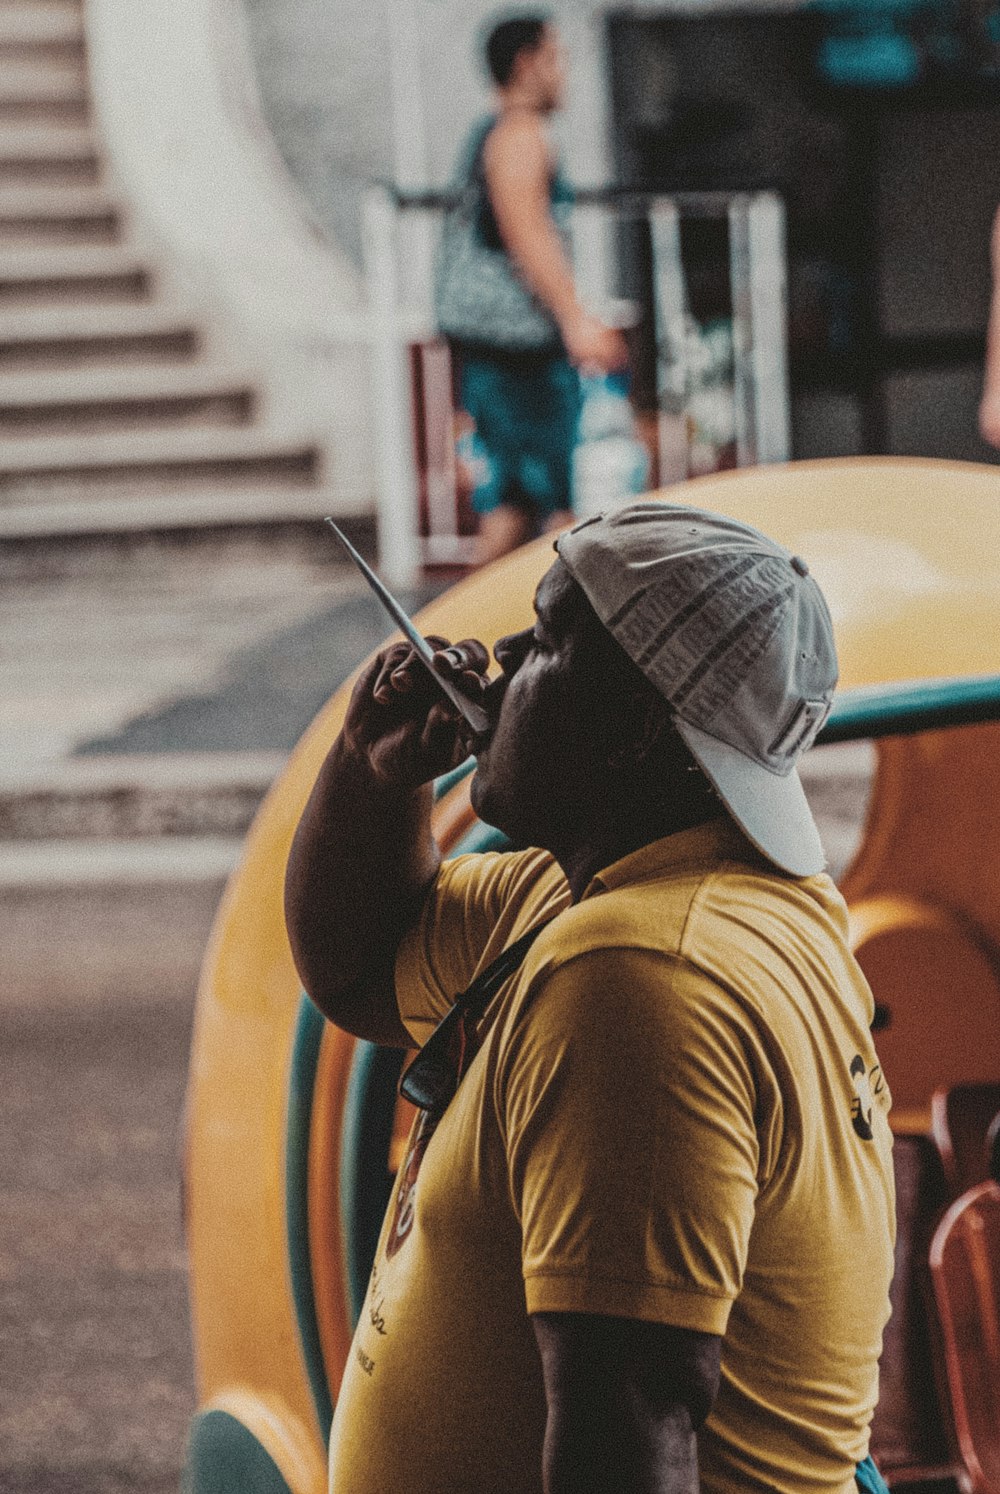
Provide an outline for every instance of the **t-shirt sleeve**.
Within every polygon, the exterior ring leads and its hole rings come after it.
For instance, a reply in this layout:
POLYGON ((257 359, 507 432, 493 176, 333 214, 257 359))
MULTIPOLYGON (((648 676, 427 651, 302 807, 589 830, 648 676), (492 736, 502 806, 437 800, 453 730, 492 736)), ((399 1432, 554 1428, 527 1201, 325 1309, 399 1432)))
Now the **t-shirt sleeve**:
POLYGON ((488 852, 465 855, 443 862, 416 921, 401 941, 394 966, 397 1003, 403 1023, 417 1044, 422 1044, 459 995, 470 984, 487 951, 499 953, 507 941, 525 890, 551 867, 551 858, 538 851, 515 853, 488 852))
POLYGON ((641 1319, 721 1335, 741 1285, 757 1193, 759 1149, 755 1116, 756 1096, 747 1020, 732 997, 683 961, 651 951, 604 949, 580 955, 554 970, 526 1008, 502 1061, 497 1094, 507 1141, 510 1186, 522 1229, 523 1271, 528 1312, 575 1311, 641 1319))

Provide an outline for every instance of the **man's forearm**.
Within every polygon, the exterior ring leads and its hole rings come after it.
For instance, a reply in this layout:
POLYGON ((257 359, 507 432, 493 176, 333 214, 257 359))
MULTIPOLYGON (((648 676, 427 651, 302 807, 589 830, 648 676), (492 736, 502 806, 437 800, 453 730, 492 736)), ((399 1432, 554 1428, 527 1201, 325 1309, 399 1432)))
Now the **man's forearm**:
POLYGON ((549 200, 549 157, 539 125, 521 119, 501 123, 488 141, 484 161, 488 193, 504 245, 528 286, 550 311, 561 327, 581 314, 571 266, 552 216, 549 200))
POLYGON ((543 1460, 544 1494, 698 1494, 696 1430, 707 1417, 719 1386, 720 1340, 717 1336, 644 1321, 578 1313, 534 1313, 531 1318, 541 1358, 548 1411, 543 1460))
POLYGON ((578 1414, 550 1416, 545 1443, 543 1467, 543 1494, 641 1494, 699 1494, 696 1441, 687 1408, 681 1405, 653 1419, 641 1404, 615 1404, 613 1397, 578 1409, 578 1414))
POLYGON ((390 958, 422 895, 436 873, 440 856, 430 828, 432 784, 412 791, 380 780, 367 762, 338 738, 323 766, 295 836, 288 864, 285 893, 287 927, 296 965, 310 995, 327 1014, 337 1021, 337 998, 374 967, 390 958))
POLYGON ((518 219, 516 212, 507 216, 507 247, 529 288, 548 309, 560 327, 566 326, 582 314, 571 269, 558 234, 550 218, 518 219))

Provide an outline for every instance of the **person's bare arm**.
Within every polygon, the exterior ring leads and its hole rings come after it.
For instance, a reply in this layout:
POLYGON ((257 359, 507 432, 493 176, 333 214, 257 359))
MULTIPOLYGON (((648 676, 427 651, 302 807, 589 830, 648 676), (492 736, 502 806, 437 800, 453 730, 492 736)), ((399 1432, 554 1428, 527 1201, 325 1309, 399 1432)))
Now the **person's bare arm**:
MULTIPOLYGON (((441 859, 430 825, 433 778, 464 760, 470 750, 467 729, 407 643, 384 650, 361 676, 354 690, 342 730, 323 764, 297 829, 288 862, 285 885, 286 924, 294 960, 308 994, 331 1020, 355 1035, 391 1046, 411 1045, 399 1017, 392 975, 397 944, 418 913, 441 859)), ((483 644, 468 642, 438 659, 473 692, 480 684, 489 660, 483 644)))
POLYGON ((487 188, 502 240, 531 290, 551 312, 559 327, 571 361, 612 369, 623 366, 627 355, 622 336, 586 312, 577 298, 573 274, 550 211, 549 186, 551 163, 541 124, 533 114, 518 112, 502 119, 488 136, 483 159, 487 188))
POLYGON ((543 1456, 543 1489, 550 1494, 698 1494, 696 1433, 711 1409, 719 1384, 720 1339, 713 1335, 631 1320, 580 1313, 539 1313, 531 1318, 541 1357, 547 1405, 547 1423, 543 1456))
POLYGON ((996 447, 1000 447, 1000 210, 993 223, 991 246, 993 290, 987 335, 987 342, 983 392, 979 412, 979 428, 984 440, 996 447))

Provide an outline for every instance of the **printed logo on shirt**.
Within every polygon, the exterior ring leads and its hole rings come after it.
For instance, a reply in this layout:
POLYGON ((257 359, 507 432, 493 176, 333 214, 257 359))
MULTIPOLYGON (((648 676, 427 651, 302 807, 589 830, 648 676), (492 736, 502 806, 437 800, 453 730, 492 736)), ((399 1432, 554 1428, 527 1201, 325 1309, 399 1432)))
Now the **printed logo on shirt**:
POLYGON ((851 1108, 853 1129, 862 1140, 869 1141, 874 1137, 872 1122, 874 1109, 874 1096, 882 1092, 884 1084, 880 1065, 876 1064, 869 1071, 861 1054, 856 1054, 849 1065, 854 1092, 851 1108))
POLYGON ((392 1258, 399 1250, 412 1230, 415 1212, 417 1179, 424 1154, 437 1124, 437 1118, 432 1118, 429 1112, 423 1110, 416 1124, 404 1162, 397 1175, 393 1204, 393 1213, 386 1239, 385 1252, 387 1258, 392 1258))
POLYGON ((381 1336, 386 1336, 388 1332, 384 1313, 385 1297, 379 1274, 377 1262, 373 1267, 371 1274, 367 1302, 367 1313, 370 1324, 376 1333, 381 1336))

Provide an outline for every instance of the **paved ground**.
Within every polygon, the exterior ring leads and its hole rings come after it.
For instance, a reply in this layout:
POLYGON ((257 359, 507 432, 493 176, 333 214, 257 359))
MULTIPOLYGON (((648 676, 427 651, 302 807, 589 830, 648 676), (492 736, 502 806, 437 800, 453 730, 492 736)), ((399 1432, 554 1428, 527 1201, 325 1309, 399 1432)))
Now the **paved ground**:
MULTIPOLYGON (((251 641, 243 641, 216 662, 211 687, 191 690, 132 717, 114 732, 84 740, 77 747, 77 754, 120 753, 290 751, 335 688, 390 632, 391 626, 362 580, 349 575, 333 581, 325 580, 311 590, 312 607, 307 615, 251 641)), ((418 590, 400 595, 408 609, 416 612, 443 584, 427 583, 418 590)))
MULTIPOLYGON (((0 1096, 0 1494, 164 1494, 177 1488, 194 1394, 179 1205, 177 1134, 184 1087, 193 999, 191 970, 169 980, 170 960, 160 959, 140 995, 95 980, 87 1003, 71 1008, 59 996, 0 989, 4 1079, 0 1096)), ((287 554, 263 554, 253 549, 207 562, 196 554, 154 558, 123 573, 11 582, 0 591, 0 696, 6 701, 0 751, 8 763, 55 764, 73 754, 288 751, 337 684, 389 631, 379 608, 354 573, 287 554)), ((101 932, 79 930, 78 959, 87 961, 83 943, 109 937, 110 923, 101 932)), ((24 941, 44 947, 46 928, 25 926, 24 941)), ((177 913, 161 899, 166 925, 177 913)))
POLYGON ((124 1009, 112 1003, 98 1010, 4 1010, 4 1083, 0 1088, 0 1380, 0 1489, 11 1494, 163 1494, 176 1490, 187 1426, 194 1402, 178 1189, 177 1134, 189 1038, 190 1002, 169 1000, 155 1007, 124 1009))
POLYGON ((258 545, 220 555, 151 555, 114 577, 98 574, 6 582, 0 590, 0 696, 4 701, 0 756, 12 761, 50 762, 80 749, 99 752, 291 748, 316 709, 347 671, 389 631, 379 608, 358 575, 342 566, 316 563, 294 549, 272 556, 258 545))

